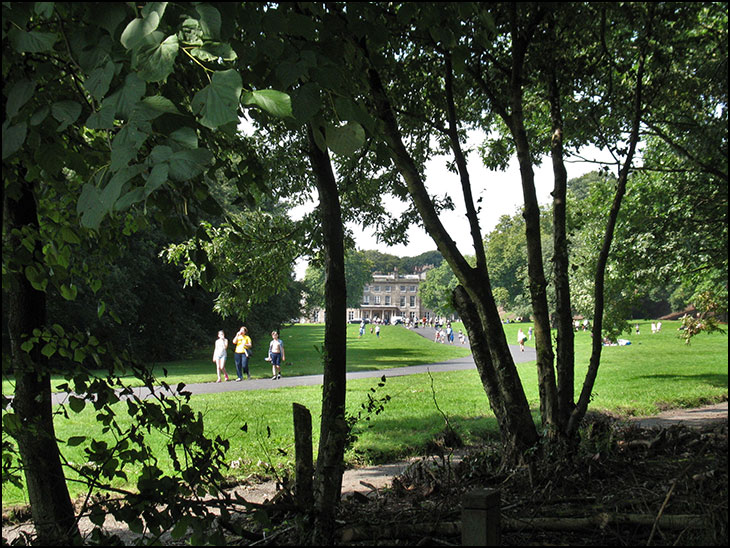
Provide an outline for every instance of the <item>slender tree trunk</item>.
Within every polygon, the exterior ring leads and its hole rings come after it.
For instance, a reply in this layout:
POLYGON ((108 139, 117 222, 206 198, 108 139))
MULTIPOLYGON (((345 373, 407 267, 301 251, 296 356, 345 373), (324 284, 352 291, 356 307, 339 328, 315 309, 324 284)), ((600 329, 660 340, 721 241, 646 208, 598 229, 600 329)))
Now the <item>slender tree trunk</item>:
MULTIPOLYGON (((13 407, 22 427, 16 437, 24 471, 33 520, 39 545, 70 545, 79 539, 79 531, 62 468, 53 422, 50 379, 47 362, 41 354, 38 345, 29 353, 22 350, 21 345, 34 330, 43 328, 46 321, 46 294, 33 287, 25 276, 17 275, 9 291, 8 302, 9 331, 11 342, 11 359, 16 379, 13 407)), ((9 225, 4 234, 13 238, 12 229, 30 228, 34 231, 38 230, 37 207, 32 189, 27 184, 23 184, 21 194, 16 201, 5 195, 4 219, 9 225)), ((36 253, 41 254, 40 242, 36 242, 36 253)))
POLYGON ((526 238, 528 262, 528 273, 536 341, 538 379, 542 422, 554 432, 558 429, 558 402, 554 366, 554 355, 552 345, 550 319, 547 297, 547 284, 544 272, 540 224, 540 210, 535 187, 531 153, 524 122, 522 78, 523 64, 529 38, 517 26, 517 15, 513 12, 511 93, 512 101, 512 113, 507 122, 515 142, 521 177, 524 199, 524 216, 526 223, 526 238))
POLYGON ((605 306, 604 301, 605 275, 606 268, 622 201, 625 194, 628 177, 639 140, 643 105, 643 78, 646 52, 641 52, 637 69, 632 126, 628 144, 628 151, 619 175, 613 201, 609 214, 602 246, 598 258, 595 277, 594 294, 594 313, 592 333, 592 351, 588 369, 577 404, 571 414, 567 428, 568 435, 575 434, 588 408, 598 371, 602 349, 602 335, 603 315, 605 306))
POLYGON ((570 415, 574 408, 574 335, 569 277, 569 254, 566 229, 567 173, 564 163, 563 134, 563 124, 559 90, 555 70, 556 61, 553 57, 549 85, 549 99, 551 110, 552 129, 551 154, 554 177, 553 207, 554 275, 556 298, 558 406, 558 417, 560 432, 565 433, 570 415))
POLYGON ((317 146, 312 127, 308 126, 309 155, 316 181, 320 200, 319 208, 321 216, 325 262, 325 308, 326 318, 323 359, 324 371, 322 409, 320 437, 314 485, 315 503, 315 520, 314 541, 319 544, 329 544, 333 543, 334 517, 341 495, 342 477, 344 470, 344 452, 347 429, 345 417, 346 369, 346 293, 343 227, 338 190, 328 153, 317 146))

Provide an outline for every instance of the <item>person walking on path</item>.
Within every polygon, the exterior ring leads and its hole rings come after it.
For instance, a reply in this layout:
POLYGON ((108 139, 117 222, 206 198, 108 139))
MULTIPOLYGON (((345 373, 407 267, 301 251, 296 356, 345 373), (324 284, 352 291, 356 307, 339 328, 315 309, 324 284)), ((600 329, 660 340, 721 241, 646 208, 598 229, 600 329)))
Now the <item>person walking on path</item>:
POLYGON ((250 379, 249 367, 248 363, 250 354, 250 350, 252 347, 252 343, 251 339, 248 335, 248 331, 246 327, 242 326, 236 336, 234 337, 233 342, 236 346, 234 356, 237 373, 237 381, 243 381, 243 374, 245 373, 248 379, 250 379))
POLYGON ((283 341, 279 339, 278 333, 275 331, 271 333, 272 339, 269 346, 269 359, 272 364, 272 380, 281 379, 281 365, 282 361, 285 361, 285 354, 283 341))
POLYGON ((221 374, 223 374, 226 381, 229 380, 225 367, 225 363, 227 356, 228 341, 225 337, 224 333, 222 330, 218 332, 218 337, 215 342, 213 357, 213 361, 216 365, 217 377, 217 382, 221 382, 221 374))
POLYGON ((522 329, 523 328, 519 328, 517 337, 518 343, 519 343, 521 352, 525 352, 525 342, 527 338, 522 329))

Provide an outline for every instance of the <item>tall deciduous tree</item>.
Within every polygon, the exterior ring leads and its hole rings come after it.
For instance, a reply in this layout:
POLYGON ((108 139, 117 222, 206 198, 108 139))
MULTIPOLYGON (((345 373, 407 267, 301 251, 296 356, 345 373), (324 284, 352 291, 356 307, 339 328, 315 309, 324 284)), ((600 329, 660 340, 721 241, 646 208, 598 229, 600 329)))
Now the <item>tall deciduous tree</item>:
MULTIPOLYGON (((146 208, 160 215, 164 229, 179 236, 191 225, 189 201, 215 206, 202 176, 213 155, 199 144, 199 132, 236 124, 242 109, 261 108, 286 117, 289 103, 287 96, 276 91, 245 88, 241 74, 229 66, 237 56, 228 43, 237 6, 223 3, 187 5, 151 3, 139 7, 123 4, 92 4, 7 3, 3 5, 3 65, 4 85, 3 150, 3 286, 9 291, 11 358, 16 377, 14 416, 23 427, 13 430, 23 462, 38 539, 41 544, 73 544, 79 535, 65 483, 53 426, 50 398, 50 372, 45 358, 64 346, 55 339, 66 336, 62 326, 46 326, 45 293, 51 285, 68 300, 74 298, 82 281, 95 285, 91 264, 71 264, 68 253, 81 241, 111 229, 106 221, 133 207, 146 208), (60 218, 49 208, 39 207, 46 198, 76 195, 78 218, 60 218)), ((82 361, 84 352, 78 347, 72 357, 82 361)))
MULTIPOLYGON (((475 358, 512 457, 525 456, 538 438, 501 328, 492 293, 479 224, 479 210, 463 147, 464 135, 470 128, 502 131, 498 148, 482 155, 498 166, 512 149, 518 159, 523 198, 531 301, 536 327, 541 415, 551 435, 572 439, 587 408, 600 361, 604 303, 604 279, 618 220, 646 114, 665 107, 672 89, 645 88, 660 71, 656 56, 682 39, 673 29, 673 4, 633 4, 628 8, 604 4, 543 5, 462 3, 457 5, 369 4, 346 9, 330 6, 313 14, 329 22, 346 46, 343 50, 349 73, 362 76, 349 96, 365 104, 378 123, 363 125, 386 147, 391 160, 401 174, 415 209, 460 283, 454 295, 476 346, 475 358), (618 182, 608 210, 594 276, 594 346, 588 373, 578 400, 574 401, 573 352, 567 233, 565 158, 571 150, 594 143, 615 153, 618 182), (459 179, 475 253, 476 267, 468 265, 439 219, 439 208, 450 205, 450 197, 435 199, 426 184, 421 162, 435 152, 447 151, 452 155, 451 167, 459 179), (543 260, 539 205, 536 198, 533 166, 543 154, 549 154, 554 168, 554 277, 559 305, 557 367, 551 339, 547 272, 543 260)), ((696 17, 703 9, 695 3, 686 11, 696 17)))

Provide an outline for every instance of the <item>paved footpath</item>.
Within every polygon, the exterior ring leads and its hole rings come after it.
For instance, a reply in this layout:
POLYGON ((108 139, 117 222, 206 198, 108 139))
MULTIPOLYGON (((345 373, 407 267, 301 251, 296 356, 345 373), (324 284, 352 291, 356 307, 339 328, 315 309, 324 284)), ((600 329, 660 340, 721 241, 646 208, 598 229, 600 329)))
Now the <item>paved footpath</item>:
MULTIPOLYGON (((195 395, 199 394, 272 389, 284 387, 305 386, 314 386, 323 384, 323 374, 315 375, 283 377, 279 380, 263 379, 253 379, 239 382, 233 381, 218 383, 213 382, 189 384, 185 385, 185 390, 195 395)), ((631 419, 646 427, 663 427, 680 424, 691 426, 705 424, 709 421, 728 421, 728 401, 694 410, 671 410, 652 417, 635 417, 631 419)), ((401 367, 381 370, 353 372, 347 374, 347 380, 362 378, 393 377, 430 372, 440 372, 475 369, 473 355, 425 365, 401 367)), ((537 360, 535 348, 527 347, 522 353, 517 345, 509 345, 516 364, 537 360)), ((426 338, 434 339, 435 331, 431 328, 421 328, 413 331, 426 338)), ((55 392, 52 396, 54 404, 64 403, 69 395, 55 392)), ((149 390, 143 386, 134 389, 137 396, 143 398, 149 395, 149 390)), ((460 345, 457 340, 453 345, 458 346, 468 346, 468 342, 460 345)))
MULTIPOLYGON (((264 390, 285 387, 322 385, 323 381, 323 374, 316 375, 283 377, 279 380, 265 379, 253 379, 238 382, 234 381, 185 384, 185 390, 195 394, 219 393, 254 390, 264 390)), ((347 374, 347 379, 372 378, 385 376, 385 378, 430 372, 439 372, 475 369, 473 355, 436 363, 416 366, 399 367, 388 369, 370 371, 352 372, 347 374)), ((522 363, 536 360, 536 353, 534 348, 526 347, 524 352, 520 351, 519 346, 510 346, 515 363, 522 363)), ((431 328, 420 328, 413 331, 424 337, 433 340, 435 335, 435 330, 431 328)), ((53 404, 63 403, 67 398, 67 394, 53 393, 53 404)), ((149 395, 149 389, 142 387, 134 388, 136 396, 142 398, 149 395)), ((463 346, 457 340, 452 345, 469 347, 467 341, 463 346)), ((287 368, 283 367, 284 373, 287 368)))

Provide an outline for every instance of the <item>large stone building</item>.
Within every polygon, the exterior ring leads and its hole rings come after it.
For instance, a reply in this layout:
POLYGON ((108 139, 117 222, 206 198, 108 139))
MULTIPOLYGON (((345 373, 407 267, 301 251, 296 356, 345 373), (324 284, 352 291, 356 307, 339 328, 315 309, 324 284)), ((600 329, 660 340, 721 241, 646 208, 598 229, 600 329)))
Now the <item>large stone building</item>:
MULTIPOLYGON (((406 322, 420 318, 425 318, 429 319, 434 316, 433 312, 422 305, 418 290, 420 284, 425 280, 426 272, 430 267, 423 267, 417 274, 399 274, 397 270, 389 274, 374 273, 371 281, 364 286, 360 307, 347 309, 347 322, 363 319, 372 322, 379 320, 389 324, 394 319, 399 318, 406 322)), ((324 322, 324 311, 315 311, 309 321, 324 322)))
POLYGON ((364 285, 361 305, 359 309, 348 309, 347 314, 348 322, 358 318, 371 321, 381 320, 385 323, 390 323, 395 317, 407 321, 425 317, 429 318, 432 314, 430 310, 426 310, 422 305, 418 290, 420 284, 425 278, 425 271, 415 274, 400 275, 397 270, 389 274, 374 273, 371 283, 364 285))

